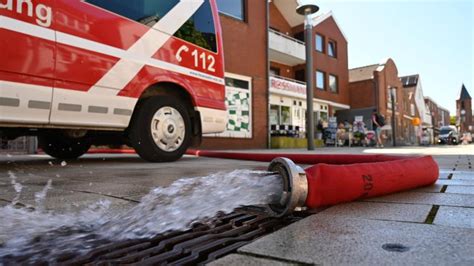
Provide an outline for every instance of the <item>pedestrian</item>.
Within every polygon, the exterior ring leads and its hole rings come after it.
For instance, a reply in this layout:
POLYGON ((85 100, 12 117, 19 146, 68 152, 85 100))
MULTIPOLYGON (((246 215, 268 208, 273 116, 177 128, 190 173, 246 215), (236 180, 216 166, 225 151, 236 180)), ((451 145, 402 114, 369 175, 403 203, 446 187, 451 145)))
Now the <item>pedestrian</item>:
POLYGON ((378 113, 376 109, 373 109, 372 116, 372 122, 373 130, 375 131, 376 135, 377 148, 378 147, 384 147, 382 143, 381 136, 381 129, 384 124, 385 124, 383 120, 384 120, 382 116, 378 113))
POLYGON ((323 127, 323 124, 321 120, 318 120, 318 123, 316 129, 317 129, 316 132, 317 139, 320 140, 324 138, 322 138, 323 136, 324 131, 323 127))

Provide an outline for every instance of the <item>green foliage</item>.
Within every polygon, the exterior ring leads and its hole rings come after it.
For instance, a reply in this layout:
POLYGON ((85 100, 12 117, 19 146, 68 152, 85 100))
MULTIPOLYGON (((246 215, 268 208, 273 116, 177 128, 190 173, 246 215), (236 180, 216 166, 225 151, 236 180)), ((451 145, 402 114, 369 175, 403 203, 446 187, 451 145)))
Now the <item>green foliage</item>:
POLYGON ((456 125, 456 121, 457 123, 456 119, 457 120, 456 117, 457 116, 451 116, 450 119, 450 125, 456 125))

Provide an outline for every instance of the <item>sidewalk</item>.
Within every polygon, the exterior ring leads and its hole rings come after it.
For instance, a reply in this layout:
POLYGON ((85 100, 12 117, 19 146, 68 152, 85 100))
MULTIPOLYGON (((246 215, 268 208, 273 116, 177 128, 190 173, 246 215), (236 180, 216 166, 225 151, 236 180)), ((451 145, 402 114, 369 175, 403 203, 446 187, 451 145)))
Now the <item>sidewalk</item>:
MULTIPOLYGON (((239 249, 238 254, 233 254, 216 261, 210 265, 270 265, 303 264, 343 265, 382 265, 386 264, 405 265, 474 265, 474 171, 472 167, 474 160, 474 155, 438 155, 434 156, 440 167, 440 177, 435 185, 417 190, 335 206, 311 216, 239 249)), ((386 152, 397 153, 407 148, 387 149, 386 152)), ((466 147, 466 153, 474 154, 471 147, 466 147)), ((437 153, 436 147, 430 152, 437 153)))

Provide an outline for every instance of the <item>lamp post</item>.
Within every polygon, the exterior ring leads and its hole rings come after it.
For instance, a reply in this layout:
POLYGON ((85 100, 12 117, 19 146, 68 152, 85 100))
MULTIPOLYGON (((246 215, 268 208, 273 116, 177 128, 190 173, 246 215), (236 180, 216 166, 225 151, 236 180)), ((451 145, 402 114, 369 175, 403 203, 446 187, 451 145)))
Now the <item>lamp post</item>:
POLYGON ((313 81, 314 77, 312 69, 313 69, 313 37, 312 30, 313 26, 311 20, 311 15, 317 12, 319 8, 314 2, 314 0, 300 0, 298 6, 296 10, 298 14, 305 16, 305 32, 306 54, 306 94, 307 108, 306 123, 307 145, 308 150, 314 150, 314 128, 313 93, 313 81))
POLYGON ((392 115, 392 126, 392 141, 394 148, 396 145, 396 123, 395 118, 396 120, 395 113, 395 101, 396 89, 395 87, 391 87, 390 90, 391 103, 392 115))

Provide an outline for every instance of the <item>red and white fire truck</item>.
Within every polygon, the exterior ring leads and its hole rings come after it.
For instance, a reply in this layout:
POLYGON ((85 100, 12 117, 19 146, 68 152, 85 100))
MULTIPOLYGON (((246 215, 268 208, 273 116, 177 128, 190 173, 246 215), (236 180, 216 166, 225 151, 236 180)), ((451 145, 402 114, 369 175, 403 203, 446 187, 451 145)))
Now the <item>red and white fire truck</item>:
POLYGON ((141 157, 149 161, 172 161, 180 158, 190 145, 199 143, 203 133, 222 132, 226 126, 226 120, 222 36, 215 0, 135 0, 131 1, 115 0, 0 0, 0 134, 2 138, 13 139, 19 136, 36 135, 43 151, 56 158, 77 158, 86 152, 91 145, 127 144, 133 147, 141 157))

